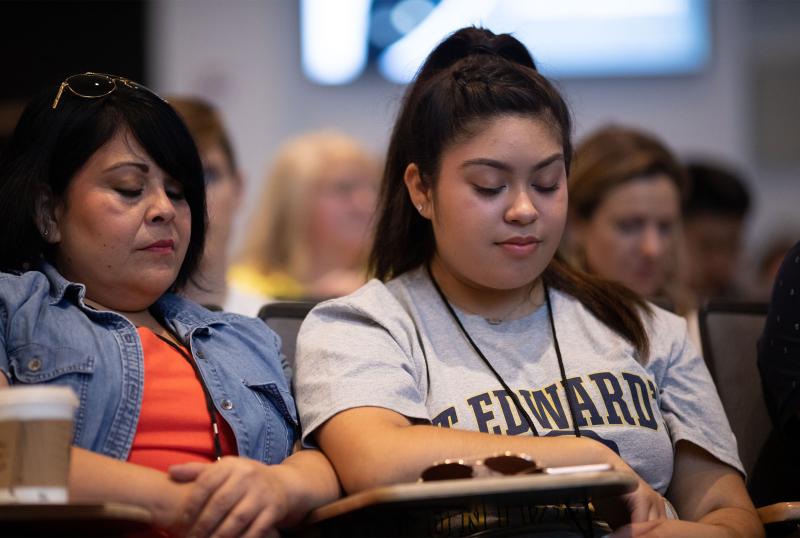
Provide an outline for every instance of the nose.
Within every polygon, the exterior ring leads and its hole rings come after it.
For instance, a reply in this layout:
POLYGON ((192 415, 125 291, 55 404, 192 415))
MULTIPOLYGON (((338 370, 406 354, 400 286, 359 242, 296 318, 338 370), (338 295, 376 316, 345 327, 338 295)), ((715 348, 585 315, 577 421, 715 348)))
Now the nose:
POLYGON ((176 213, 174 203, 166 191, 164 187, 158 187, 152 191, 149 202, 147 218, 149 222, 171 222, 175 217, 176 213))
POLYGON ((528 224, 538 219, 539 213, 529 193, 523 189, 514 193, 510 204, 505 213, 505 218, 507 222, 523 224, 528 224))
POLYGON ((646 258, 655 259, 659 258, 664 254, 666 247, 666 240, 655 226, 647 226, 643 232, 640 244, 640 251, 646 258))

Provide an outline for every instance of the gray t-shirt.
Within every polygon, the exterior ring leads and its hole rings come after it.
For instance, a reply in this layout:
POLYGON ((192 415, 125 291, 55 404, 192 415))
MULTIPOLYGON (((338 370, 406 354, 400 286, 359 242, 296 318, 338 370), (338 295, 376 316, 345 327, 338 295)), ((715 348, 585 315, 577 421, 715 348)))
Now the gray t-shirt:
MULTIPOLYGON (((298 336, 295 385, 304 441, 324 422, 342 410, 364 406, 390 408, 416 422, 505 435, 530 435, 531 431, 504 389, 464 336, 438 296, 425 270, 413 270, 385 284, 373 279, 352 295, 320 304, 307 316, 298 336)), ((551 289, 552 309, 569 389, 574 395, 574 410, 581 433, 608 444, 657 491, 665 493, 673 471, 673 445, 683 439, 700 446, 721 461, 742 472, 734 438, 706 366, 688 337, 685 320, 654 306, 654 316, 644 318, 650 340, 650 355, 641 365, 633 346, 598 320, 574 297, 551 289)), ((533 420, 539 436, 574 434, 566 395, 545 305, 526 317, 491 325, 482 317, 455 310, 466 330, 533 420)))

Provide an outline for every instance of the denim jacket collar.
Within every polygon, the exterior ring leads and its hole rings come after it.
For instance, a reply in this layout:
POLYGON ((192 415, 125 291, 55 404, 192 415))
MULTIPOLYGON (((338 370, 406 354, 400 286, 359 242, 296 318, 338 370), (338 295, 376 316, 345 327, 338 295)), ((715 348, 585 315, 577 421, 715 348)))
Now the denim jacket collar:
POLYGON ((71 282, 62 276, 54 266, 43 260, 38 270, 44 274, 50 283, 50 292, 51 300, 50 304, 56 304, 64 299, 68 293, 74 293, 78 303, 82 305, 86 290, 85 285, 71 282))
MULTIPOLYGON (((210 311, 194 302, 172 293, 166 292, 151 307, 153 314, 160 319, 165 320, 178 335, 185 337, 195 330, 206 330, 214 324, 230 325, 224 318, 224 314, 210 311)), ((55 304, 65 299, 75 302, 85 308, 84 300, 86 292, 85 284, 71 282, 61 275, 55 267, 47 262, 42 262, 39 270, 45 274, 51 285, 51 304, 55 304)))

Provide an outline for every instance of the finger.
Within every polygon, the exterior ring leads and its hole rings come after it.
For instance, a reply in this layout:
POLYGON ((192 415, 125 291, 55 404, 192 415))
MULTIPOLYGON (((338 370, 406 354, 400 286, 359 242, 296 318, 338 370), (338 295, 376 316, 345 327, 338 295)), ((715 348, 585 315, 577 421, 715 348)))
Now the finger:
POLYGON ((276 513, 268 507, 256 518, 243 536, 243 538, 262 538, 271 537, 278 538, 279 534, 276 528, 275 530, 276 518, 276 513))
POLYGON ((655 501, 651 503, 650 508, 648 512, 648 521, 659 519, 666 519, 666 510, 663 498, 659 495, 655 501))
POLYGON ((213 535, 215 538, 238 537, 242 535, 246 529, 254 523, 261 510, 268 510, 268 508, 263 508, 263 503, 260 503, 251 496, 243 495, 240 499, 224 517, 214 531, 213 535))
POLYGON ((209 502, 211 497, 229 477, 231 472, 229 468, 219 465, 208 467, 205 472, 201 473, 194 482, 184 503, 184 519, 186 526, 192 527, 209 502))
POLYGON ((657 496, 649 493, 648 491, 640 486, 631 499, 631 504, 630 523, 646 522, 653 519, 657 519, 658 505, 663 504, 657 496))
POLYGON ((215 490, 204 505, 202 510, 195 520, 188 533, 191 536, 210 536, 221 522, 222 522, 245 494, 247 489, 241 485, 241 481, 232 478, 227 480, 215 490))
POLYGON ((206 468, 213 464, 196 462, 190 462, 192 463, 177 464, 169 467, 168 471, 170 478, 177 482, 187 482, 195 480, 206 468))

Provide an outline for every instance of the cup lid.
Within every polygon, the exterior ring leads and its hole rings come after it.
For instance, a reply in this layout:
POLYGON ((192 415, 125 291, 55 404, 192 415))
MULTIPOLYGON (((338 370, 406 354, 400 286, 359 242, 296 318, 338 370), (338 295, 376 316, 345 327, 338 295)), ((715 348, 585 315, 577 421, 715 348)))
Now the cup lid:
POLYGON ((68 406, 74 408, 78 406, 78 400, 73 390, 69 387, 63 386, 19 385, 13 385, 6 389, 0 389, 0 406, 9 405, 28 405, 43 404, 68 406))

